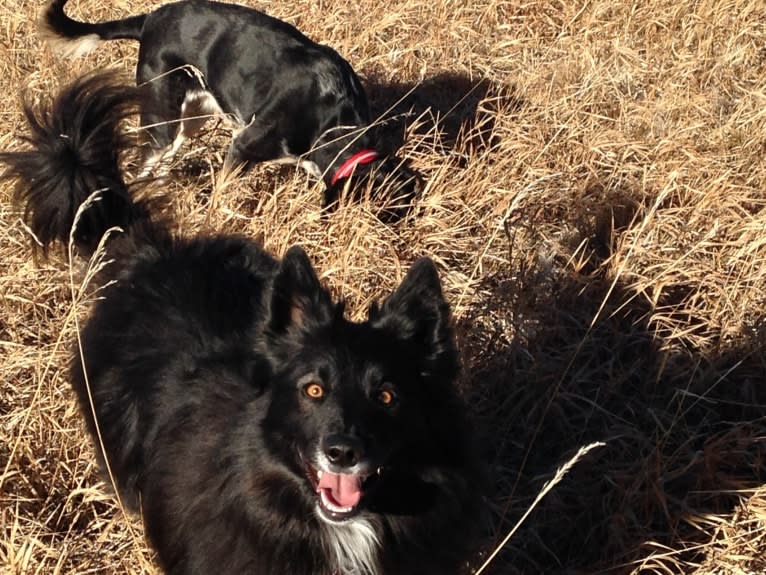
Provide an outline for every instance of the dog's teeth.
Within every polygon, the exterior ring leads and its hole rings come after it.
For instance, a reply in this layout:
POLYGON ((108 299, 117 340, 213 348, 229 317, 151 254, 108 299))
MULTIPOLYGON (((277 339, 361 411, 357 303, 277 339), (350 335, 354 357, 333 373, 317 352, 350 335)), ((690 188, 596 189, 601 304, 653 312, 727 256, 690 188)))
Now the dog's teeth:
POLYGON ((353 507, 342 507, 335 505, 331 502, 329 500, 324 492, 320 492, 320 498, 323 506, 332 512, 339 513, 347 513, 353 510, 353 507))
POLYGON ((324 472, 321 470, 317 470, 317 478, 320 480, 323 475, 324 472))

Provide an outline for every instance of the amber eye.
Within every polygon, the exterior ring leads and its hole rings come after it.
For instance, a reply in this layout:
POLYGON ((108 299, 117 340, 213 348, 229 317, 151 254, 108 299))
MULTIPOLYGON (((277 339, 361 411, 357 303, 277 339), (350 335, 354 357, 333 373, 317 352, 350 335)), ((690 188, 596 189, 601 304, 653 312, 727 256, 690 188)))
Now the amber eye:
POLYGON ((386 406, 391 406, 395 402, 396 396, 393 391, 387 389, 383 389, 379 391, 377 398, 380 403, 386 406))
POLYGON ((306 384, 303 389, 305 394, 309 397, 313 399, 321 399, 324 395, 325 391, 321 384, 314 382, 306 384))

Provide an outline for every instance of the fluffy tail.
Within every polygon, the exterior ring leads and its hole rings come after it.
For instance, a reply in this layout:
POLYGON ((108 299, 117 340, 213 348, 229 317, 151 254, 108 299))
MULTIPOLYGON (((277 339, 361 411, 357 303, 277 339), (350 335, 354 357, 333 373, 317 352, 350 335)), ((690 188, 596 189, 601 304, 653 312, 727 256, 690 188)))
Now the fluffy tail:
POLYGON ((80 56, 92 51, 101 40, 128 39, 139 39, 146 15, 140 15, 118 20, 96 23, 87 23, 74 20, 65 14, 64 9, 67 0, 52 0, 47 6, 41 15, 39 23, 39 35, 55 49, 67 56, 80 56))
POLYGON ((123 179, 119 165, 121 153, 134 144, 122 130, 124 120, 137 111, 138 94, 135 88, 124 85, 114 73, 103 73, 86 75, 65 87, 51 103, 36 110, 27 102, 23 104, 30 134, 22 139, 32 146, 30 150, 0 153, 0 161, 8 166, 1 178, 14 180, 13 200, 22 207, 24 220, 46 251, 53 242, 68 243, 71 234, 79 250, 89 253, 94 251, 105 231, 116 226, 127 229, 139 222, 148 221, 148 209, 143 203, 134 202, 123 179), (72 231, 77 211, 88 202, 77 218, 76 229, 72 231))

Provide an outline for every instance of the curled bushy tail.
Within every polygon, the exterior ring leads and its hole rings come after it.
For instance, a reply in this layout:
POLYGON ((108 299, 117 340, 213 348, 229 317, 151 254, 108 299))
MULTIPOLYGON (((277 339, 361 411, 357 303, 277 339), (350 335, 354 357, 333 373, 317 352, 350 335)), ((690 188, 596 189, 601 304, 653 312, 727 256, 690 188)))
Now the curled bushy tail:
POLYGON ((89 253, 94 251, 106 229, 117 226, 127 229, 135 220, 147 218, 144 207, 132 200, 120 169, 120 155, 134 143, 123 130, 124 120, 137 111, 138 95, 136 89, 122 83, 115 73, 102 72, 81 77, 63 88, 50 104, 35 110, 27 101, 23 105, 30 133, 22 139, 32 146, 30 150, 0 153, 0 161, 8 166, 2 178, 15 180, 13 199, 23 210, 24 220, 46 251, 54 241, 68 243, 78 210, 88 199, 93 198, 79 216, 72 236, 78 249, 89 253))

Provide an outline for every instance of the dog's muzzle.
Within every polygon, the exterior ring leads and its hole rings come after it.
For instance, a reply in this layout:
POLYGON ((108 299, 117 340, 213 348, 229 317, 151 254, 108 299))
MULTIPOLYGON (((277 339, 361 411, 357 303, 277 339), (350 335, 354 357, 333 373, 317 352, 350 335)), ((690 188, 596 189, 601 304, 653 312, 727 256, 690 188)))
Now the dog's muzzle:
POLYGON ((382 471, 381 467, 376 469, 364 457, 361 445, 348 437, 338 436, 329 436, 322 441, 322 448, 317 452, 314 464, 309 464, 304 458, 304 463, 311 486, 318 496, 317 507, 321 517, 331 522, 341 522, 349 519, 358 513, 365 494, 382 471))

